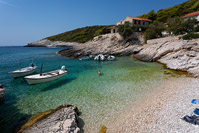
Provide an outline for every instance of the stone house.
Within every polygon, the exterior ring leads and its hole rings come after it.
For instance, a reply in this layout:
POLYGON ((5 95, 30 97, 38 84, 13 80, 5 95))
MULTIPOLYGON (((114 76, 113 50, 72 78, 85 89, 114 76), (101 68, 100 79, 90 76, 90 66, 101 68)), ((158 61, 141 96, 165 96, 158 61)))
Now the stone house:
POLYGON ((149 26, 150 22, 152 21, 149 19, 142 18, 134 17, 127 16, 125 19, 116 23, 116 26, 113 26, 109 28, 112 34, 113 33, 117 33, 118 31, 118 26, 125 23, 125 22, 129 22, 133 24, 133 26, 149 26))

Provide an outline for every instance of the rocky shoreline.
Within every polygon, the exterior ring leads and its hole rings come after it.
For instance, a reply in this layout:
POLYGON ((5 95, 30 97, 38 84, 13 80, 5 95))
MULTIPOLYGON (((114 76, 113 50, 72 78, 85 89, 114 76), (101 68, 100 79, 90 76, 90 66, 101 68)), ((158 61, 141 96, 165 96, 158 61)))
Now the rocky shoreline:
POLYGON ((102 54, 106 56, 108 55, 123 56, 134 55, 135 58, 143 61, 154 62, 158 62, 165 65, 169 69, 177 70, 187 72, 190 76, 197 77, 199 76, 199 39, 195 39, 187 41, 188 40, 182 40, 180 36, 172 36, 161 38, 150 40, 147 41, 147 44, 143 44, 143 35, 138 33, 132 36, 125 40, 117 33, 112 34, 107 34, 95 37, 94 39, 85 43, 79 44, 81 43, 66 42, 56 41, 52 41, 45 39, 39 41, 33 42, 28 44, 27 47, 46 47, 53 44, 57 47, 64 47, 68 46, 69 48, 58 51, 59 55, 76 58, 90 55, 94 55, 102 54))
POLYGON ((76 58, 79 57, 91 55, 95 55, 102 54, 106 56, 106 55, 125 56, 130 55, 134 53, 136 53, 141 50, 140 49, 138 46, 139 42, 142 41, 141 37, 135 36, 137 37, 131 37, 128 39, 127 39, 128 41, 123 40, 123 38, 117 33, 113 34, 108 34, 95 37, 92 41, 87 42, 81 45, 77 45, 70 48, 59 51, 58 53, 63 56, 72 57, 76 58), (132 45, 133 44, 135 45, 132 45))
POLYGON ((170 69, 183 71, 187 72, 191 76, 198 77, 199 75, 199 53, 198 55, 199 49, 199 39, 189 40, 190 41, 179 39, 182 37, 180 36, 175 36, 171 37, 168 37, 151 40, 148 41, 146 45, 140 46, 140 50, 136 55, 135 53, 134 57, 143 61, 156 61, 160 63, 165 65, 166 67, 170 69))
POLYGON ((47 39, 43 39, 41 40, 29 43, 23 47, 47 47, 53 45, 55 47, 69 47, 79 45, 82 43, 73 42, 69 42, 57 41, 51 41, 47 39))
POLYGON ((59 106, 55 109, 53 109, 46 111, 42 113, 37 114, 31 117, 21 128, 18 132, 19 133, 47 133, 51 132, 70 133, 78 133, 80 132, 80 128, 79 128, 77 123, 78 121, 78 108, 71 105, 62 105, 60 106, 59 106))
POLYGON ((143 61, 152 62, 158 62, 165 65, 167 68, 175 70, 187 72, 190 76, 197 77, 199 76, 199 39, 195 39, 187 41, 188 40, 182 40, 180 36, 172 36, 161 38, 150 40, 147 41, 147 44, 143 44, 143 39, 142 35, 138 33, 130 37, 126 40, 122 40, 124 39, 117 33, 112 34, 107 34, 95 37, 94 39, 85 43, 79 44, 80 43, 60 42, 61 41, 54 42, 46 39, 31 43, 27 45, 28 47, 33 46, 47 46, 52 44, 56 44, 56 46, 69 46, 69 48, 58 51, 59 55, 75 58, 91 55, 95 55, 102 54, 106 56, 108 55, 123 56, 134 55, 135 58, 143 61))
POLYGON ((124 56, 131 55, 133 54, 135 58, 143 61, 152 62, 158 62, 165 65, 168 69, 176 70, 181 71, 188 72, 189 75, 194 77, 198 77, 199 75, 199 39, 187 40, 183 40, 182 41, 181 36, 172 36, 161 38, 150 40, 147 41, 147 44, 140 44, 138 40, 136 40, 129 42, 125 42, 119 34, 109 34, 105 35, 96 37, 91 41, 84 44, 75 46, 68 49, 65 49, 57 52, 63 56, 71 57, 75 57, 75 58, 83 56, 92 55, 102 54, 107 55, 124 56))

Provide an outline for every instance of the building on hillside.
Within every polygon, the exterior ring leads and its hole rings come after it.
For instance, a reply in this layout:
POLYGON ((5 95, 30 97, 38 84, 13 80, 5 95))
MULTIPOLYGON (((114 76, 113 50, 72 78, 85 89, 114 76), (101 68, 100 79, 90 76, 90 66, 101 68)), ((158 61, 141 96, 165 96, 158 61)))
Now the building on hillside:
POLYGON ((199 11, 191 13, 185 15, 185 16, 182 17, 185 19, 190 19, 194 18, 198 21, 196 22, 199 22, 199 11))
POLYGON ((133 26, 149 26, 149 25, 151 21, 150 19, 141 18, 135 17, 133 17, 127 16, 125 19, 116 23, 116 26, 113 26, 109 28, 111 31, 111 33, 117 33, 118 31, 118 26, 124 24, 125 22, 129 22, 133 24, 133 26))
POLYGON ((127 16, 124 20, 117 22, 116 26, 117 24, 117 26, 126 23, 124 22, 129 22, 133 24, 135 26, 149 26, 149 25, 151 21, 150 19, 141 18, 135 17, 133 17, 127 16))

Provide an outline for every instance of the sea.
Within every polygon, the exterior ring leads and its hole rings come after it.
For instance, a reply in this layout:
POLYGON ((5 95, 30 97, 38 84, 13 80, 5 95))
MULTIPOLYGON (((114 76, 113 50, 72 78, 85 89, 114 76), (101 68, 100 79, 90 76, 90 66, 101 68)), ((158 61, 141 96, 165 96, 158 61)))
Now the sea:
MULTIPOLYGON (((0 47, 0 84, 2 84, 6 90, 4 97, 4 103, 0 107, 0 133, 6 133, 13 132, 14 127, 19 123, 19 120, 29 117, 40 112, 55 108, 60 105, 65 104, 70 104, 78 107, 80 114, 79 118, 80 120, 82 131, 87 132, 99 132, 100 128, 104 125, 106 126, 109 121, 116 119, 131 103, 135 102, 163 82, 168 77, 164 73, 165 70, 162 65, 155 63, 142 62, 137 60, 130 56, 122 57, 116 57, 116 61, 102 61, 100 62, 92 60, 82 61, 75 59, 61 56, 56 52, 64 48, 29 47, 15 46, 4 47, 0 47), (64 65, 69 72, 63 77, 54 81, 33 85, 28 85, 28 84, 23 77, 15 79, 8 73, 19 68, 19 60, 28 57, 34 57, 33 63, 34 62, 38 68, 35 74, 40 72, 40 67, 43 62, 43 72, 46 72, 59 69, 64 65), (101 77, 96 73, 99 69, 102 72, 101 77)), ((28 66, 32 63, 32 60, 24 60, 21 64, 22 68, 28 66)))

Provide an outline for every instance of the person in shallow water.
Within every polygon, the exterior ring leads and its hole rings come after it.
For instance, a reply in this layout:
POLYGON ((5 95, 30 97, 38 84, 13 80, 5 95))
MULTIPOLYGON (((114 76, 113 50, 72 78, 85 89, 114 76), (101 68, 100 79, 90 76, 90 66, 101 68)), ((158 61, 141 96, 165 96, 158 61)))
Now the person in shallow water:
POLYGON ((97 73, 100 77, 101 74, 101 71, 99 69, 97 73))

